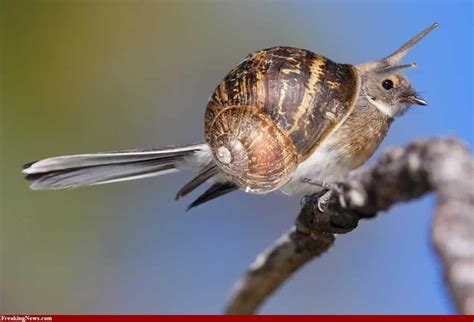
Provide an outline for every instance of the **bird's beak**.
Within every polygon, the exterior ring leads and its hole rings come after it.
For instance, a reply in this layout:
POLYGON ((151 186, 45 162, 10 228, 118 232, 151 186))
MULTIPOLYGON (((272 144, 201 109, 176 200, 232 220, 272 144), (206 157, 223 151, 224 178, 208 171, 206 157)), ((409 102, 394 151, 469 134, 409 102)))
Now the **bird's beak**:
POLYGON ((427 106, 428 104, 425 100, 421 98, 416 96, 416 94, 411 94, 404 97, 403 101, 409 104, 421 105, 422 106, 427 106))

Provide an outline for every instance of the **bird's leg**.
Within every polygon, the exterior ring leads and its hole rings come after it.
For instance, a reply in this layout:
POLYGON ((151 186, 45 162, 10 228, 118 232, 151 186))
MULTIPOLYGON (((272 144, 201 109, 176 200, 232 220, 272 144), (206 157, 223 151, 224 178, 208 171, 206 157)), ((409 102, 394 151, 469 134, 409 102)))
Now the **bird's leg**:
POLYGON ((318 186, 324 189, 325 190, 329 190, 332 188, 333 184, 328 183, 325 181, 316 180, 308 178, 303 178, 302 181, 304 183, 315 186, 318 186))
MULTIPOLYGON (((318 210, 322 213, 326 210, 329 201, 333 194, 337 194, 341 206, 346 207, 346 204, 341 187, 336 183, 330 183, 323 181, 315 180, 307 178, 303 178, 302 182, 312 185, 318 186, 323 189, 319 192, 318 192, 311 196, 311 198, 317 198, 317 206, 318 210)), ((306 201, 306 197, 304 197, 302 202, 306 201)))

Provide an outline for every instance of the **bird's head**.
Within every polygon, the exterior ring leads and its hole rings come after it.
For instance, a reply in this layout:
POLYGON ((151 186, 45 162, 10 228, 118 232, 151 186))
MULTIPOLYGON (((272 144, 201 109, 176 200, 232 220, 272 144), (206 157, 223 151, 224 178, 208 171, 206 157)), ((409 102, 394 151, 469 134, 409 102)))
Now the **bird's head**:
POLYGON ((409 64, 400 64, 403 58, 411 48, 429 33, 439 25, 435 23, 424 30, 411 39, 390 55, 383 59, 358 65, 356 66, 361 76, 361 96, 378 109, 389 117, 395 117, 403 114, 412 104, 426 106, 427 102, 419 97, 408 78, 402 74, 404 69, 415 67, 415 63, 409 64))

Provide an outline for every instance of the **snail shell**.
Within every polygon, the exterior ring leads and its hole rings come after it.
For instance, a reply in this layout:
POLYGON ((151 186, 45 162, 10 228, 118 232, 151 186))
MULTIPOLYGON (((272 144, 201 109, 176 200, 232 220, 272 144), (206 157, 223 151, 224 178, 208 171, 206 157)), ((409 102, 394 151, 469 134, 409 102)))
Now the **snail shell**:
POLYGON ((219 167, 226 175, 231 177, 232 181, 247 192, 262 193, 273 190, 286 182, 297 166, 297 156, 295 148, 289 137, 278 127, 274 125, 274 121, 267 115, 252 106, 232 106, 221 110, 210 127, 210 141, 215 161, 219 167))
POLYGON ((206 110, 205 121, 205 138, 211 148, 214 160, 226 177, 247 192, 264 193, 278 189, 288 181, 298 165, 310 156, 327 136, 337 128, 351 112, 359 93, 360 81, 355 68, 351 65, 335 63, 322 56, 306 50, 288 47, 276 47, 259 51, 249 55, 226 76, 211 96, 206 110))

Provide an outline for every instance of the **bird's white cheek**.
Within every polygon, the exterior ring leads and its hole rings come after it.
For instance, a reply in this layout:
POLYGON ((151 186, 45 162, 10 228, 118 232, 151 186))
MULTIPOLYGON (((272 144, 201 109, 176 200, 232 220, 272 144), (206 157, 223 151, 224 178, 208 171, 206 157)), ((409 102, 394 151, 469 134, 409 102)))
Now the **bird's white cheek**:
POLYGON ((389 105, 385 104, 381 101, 376 99, 372 99, 371 97, 368 97, 369 102, 373 105, 380 111, 386 115, 390 117, 394 117, 394 113, 393 108, 389 105))

